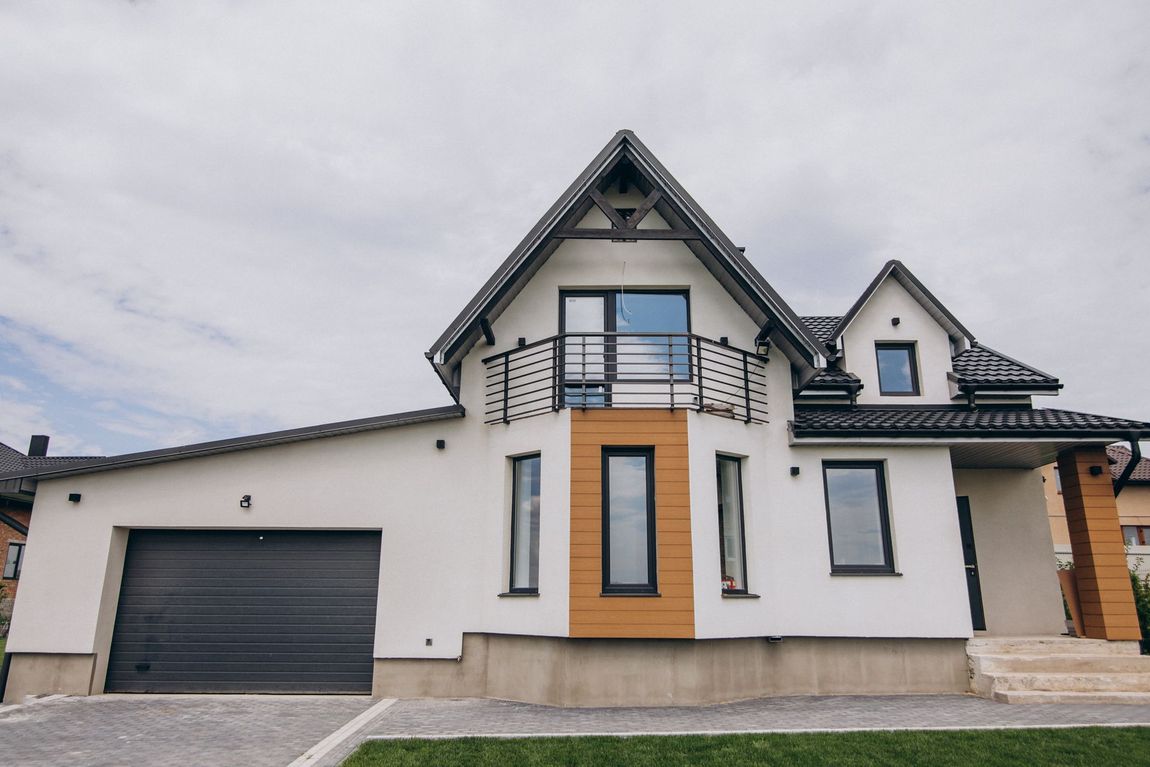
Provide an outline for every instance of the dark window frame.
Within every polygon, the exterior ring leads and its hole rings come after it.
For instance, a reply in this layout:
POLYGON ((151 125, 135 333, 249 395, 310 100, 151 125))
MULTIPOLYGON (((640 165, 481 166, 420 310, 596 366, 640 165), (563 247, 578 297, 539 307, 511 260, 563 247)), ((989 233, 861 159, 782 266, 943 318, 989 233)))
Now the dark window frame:
MULTIPOLYGON (((510 552, 507 594, 514 594, 535 595, 539 593, 538 586, 538 571, 536 575, 536 582, 534 586, 522 587, 515 587, 515 556, 517 540, 517 521, 516 517, 518 506, 518 473, 521 463, 528 460, 540 460, 540 491, 542 483, 542 469, 541 452, 512 457, 512 485, 510 545, 510 552)), ((539 550, 539 541, 537 540, 535 549, 539 550)), ((539 514, 541 519, 541 504, 539 514)))
MULTIPOLYGON (((690 288, 628 289, 610 288, 596 289, 559 289, 559 335, 566 335, 566 297, 602 297, 604 306, 604 333, 617 333, 617 302, 620 295, 676 295, 684 297, 686 313, 686 335, 692 332, 690 288)), ((610 406, 612 386, 616 384, 630 385, 635 384, 665 383, 668 379, 664 377, 647 379, 633 378, 618 379, 618 361, 613 344, 605 344, 603 351, 603 379, 601 383, 581 386, 585 390, 600 388, 604 397, 604 406, 610 406)), ((686 374, 675 378, 676 384, 689 384, 693 379, 694 372, 693 346, 685 341, 687 352, 687 363, 674 363, 686 366, 686 374)), ((565 368, 566 362, 566 349, 564 344, 559 356, 559 387, 563 390, 566 380, 565 368)), ((656 331, 651 335, 660 335, 656 331)))
POLYGON ((3 579, 8 580, 19 580, 22 568, 23 560, 26 550, 26 542, 18 541, 9 541, 5 554, 5 559, 3 575, 3 579), (18 552, 15 561, 13 575, 7 575, 7 570, 13 548, 17 549, 18 552))
POLYGON ((885 396, 921 396, 921 386, 918 368, 916 342, 893 342, 875 341, 875 350, 876 372, 878 379, 880 395, 885 396), (883 350, 897 350, 906 351, 911 381, 912 391, 888 391, 883 384, 879 354, 883 350))
POLYGON ((739 507, 741 559, 743 588, 723 589, 723 593, 729 595, 749 593, 749 576, 746 549, 745 519, 746 521, 742 473, 743 458, 721 454, 716 454, 716 476, 717 482, 720 560, 720 569, 721 575, 724 558, 724 540, 722 466, 724 461, 734 463, 736 467, 737 498, 739 507))
POLYGON ((629 595, 658 596, 655 479, 655 448, 646 446, 603 446, 601 464, 602 505, 601 514, 601 547, 602 593, 606 595, 629 595), (647 583, 625 584, 611 583, 610 576, 610 482, 609 459, 613 456, 633 457, 638 456, 646 458, 647 520, 647 556, 648 572, 647 583))
POLYGON ((832 574, 889 575, 896 575, 890 521, 890 510, 887 490, 885 464, 880 461, 823 460, 822 465, 822 474, 828 538, 828 549, 832 574), (836 469, 869 469, 875 471, 877 497, 880 514, 881 539, 884 563, 879 565, 861 564, 836 564, 834 555, 832 514, 827 473, 827 468, 836 469))

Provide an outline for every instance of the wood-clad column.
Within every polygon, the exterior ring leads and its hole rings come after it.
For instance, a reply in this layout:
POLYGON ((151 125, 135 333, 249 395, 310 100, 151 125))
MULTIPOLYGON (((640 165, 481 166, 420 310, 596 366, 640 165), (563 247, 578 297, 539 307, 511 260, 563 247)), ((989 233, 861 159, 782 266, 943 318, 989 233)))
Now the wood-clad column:
POLYGON ((1140 633, 1106 451, 1103 447, 1084 447, 1065 451, 1059 455, 1058 466, 1076 573, 1077 585, 1087 637, 1110 640, 1138 640, 1140 633), (1098 467, 1092 475, 1091 467, 1098 467))
POLYGON ((571 419, 571 539, 569 636, 574 637, 653 638, 694 638, 694 620, 687 414, 684 410, 590 409, 584 411, 574 407, 569 410, 571 419), (659 596, 602 596, 602 450, 610 446, 647 447, 654 448, 657 573, 659 596))

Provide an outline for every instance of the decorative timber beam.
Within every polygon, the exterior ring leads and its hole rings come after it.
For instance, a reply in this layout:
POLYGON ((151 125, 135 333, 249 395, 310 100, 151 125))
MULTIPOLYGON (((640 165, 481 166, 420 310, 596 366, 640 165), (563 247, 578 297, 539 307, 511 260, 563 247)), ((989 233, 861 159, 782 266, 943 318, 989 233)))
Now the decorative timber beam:
POLYGON ((486 342, 488 346, 495 346, 495 337, 489 320, 485 317, 481 317, 479 321, 480 327, 486 342))
POLYGON ((643 240, 701 240, 700 234, 692 230, 680 229, 643 229, 629 230, 594 228, 569 228, 556 231, 553 236, 559 239, 612 239, 643 240))

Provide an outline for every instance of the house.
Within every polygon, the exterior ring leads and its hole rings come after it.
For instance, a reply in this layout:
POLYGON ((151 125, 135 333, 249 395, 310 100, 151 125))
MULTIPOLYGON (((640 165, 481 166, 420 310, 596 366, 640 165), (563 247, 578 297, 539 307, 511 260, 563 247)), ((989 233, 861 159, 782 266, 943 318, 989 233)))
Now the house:
POLYGON ((788 693, 950 692, 968 690, 968 640, 1059 635, 1065 630, 1038 467, 1059 460, 1091 638, 1117 643, 1138 638, 1131 592, 1107 578, 1122 552, 1109 474, 1099 474, 1107 445, 1150 430, 1144 422, 1033 407, 1033 396, 1057 394, 1059 381, 982 344, 901 262, 887 263, 845 315, 800 318, 634 133, 621 131, 603 148, 435 341, 426 356, 453 401, 447 406, 121 456, 21 474, 39 482, 10 651, 6 701, 45 692, 370 692, 379 696, 485 696, 565 705, 688 704, 788 693))
MULTIPOLYGON (((1119 519, 1129 567, 1144 573, 1150 573, 1150 460, 1140 456, 1131 464, 1132 455, 1129 449, 1121 445, 1107 446, 1108 469, 1117 490, 1116 497, 1119 519)), ((1042 468, 1047 509, 1056 556, 1061 563, 1073 562, 1073 555, 1065 508, 1062 501, 1062 488, 1057 466, 1052 464, 1042 468)))

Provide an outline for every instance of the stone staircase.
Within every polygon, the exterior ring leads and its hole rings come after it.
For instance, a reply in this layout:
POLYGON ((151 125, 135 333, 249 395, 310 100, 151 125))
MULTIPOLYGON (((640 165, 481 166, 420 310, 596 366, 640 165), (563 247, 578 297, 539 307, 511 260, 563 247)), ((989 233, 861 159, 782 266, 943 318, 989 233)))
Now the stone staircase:
POLYGON ((967 649, 971 691, 978 695, 1007 703, 1103 703, 1150 704, 1150 656, 1140 656, 1138 643, 1134 641, 1117 642, 1069 637, 1006 637, 1002 638, 976 638, 967 641, 967 649))

